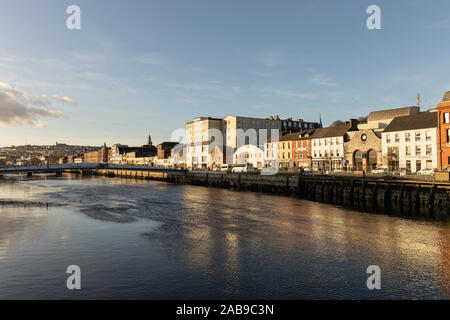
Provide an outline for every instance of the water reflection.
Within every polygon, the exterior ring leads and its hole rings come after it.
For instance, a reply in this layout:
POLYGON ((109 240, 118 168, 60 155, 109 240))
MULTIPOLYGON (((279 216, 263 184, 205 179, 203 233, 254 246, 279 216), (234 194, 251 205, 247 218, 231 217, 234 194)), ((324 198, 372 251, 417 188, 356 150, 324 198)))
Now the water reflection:
POLYGON ((257 193, 242 193, 219 189, 177 185, 128 179, 101 179, 93 177, 86 179, 71 179, 63 178, 26 181, 18 183, 0 183, 0 199, 35 199, 66 204, 55 209, 33 208, 27 209, 0 207, 0 295, 7 293, 19 298, 26 294, 49 297, 71 297, 63 288, 51 286, 61 280, 51 275, 50 270, 58 270, 75 258, 83 261, 90 271, 87 288, 80 297, 149 298, 244 298, 248 299, 269 298, 449 298, 450 271, 449 258, 450 247, 449 224, 413 221, 380 215, 350 211, 319 203, 257 193), (30 275, 22 262, 39 259, 42 280, 35 290, 22 291, 23 283, 29 283, 30 275), (379 292, 368 291, 366 287, 366 267, 372 264, 381 266, 383 289, 379 292), (116 281, 112 285, 104 274, 112 275, 116 281), (34 255, 37 249, 40 257, 34 255))

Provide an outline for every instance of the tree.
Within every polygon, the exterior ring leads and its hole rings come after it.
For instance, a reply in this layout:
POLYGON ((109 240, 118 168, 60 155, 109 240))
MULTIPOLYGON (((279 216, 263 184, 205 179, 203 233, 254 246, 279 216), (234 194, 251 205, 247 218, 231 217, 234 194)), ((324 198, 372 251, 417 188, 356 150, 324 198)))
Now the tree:
POLYGON ((334 121, 331 125, 331 127, 335 127, 341 125, 345 124, 344 123, 344 122, 340 120, 338 120, 334 121))

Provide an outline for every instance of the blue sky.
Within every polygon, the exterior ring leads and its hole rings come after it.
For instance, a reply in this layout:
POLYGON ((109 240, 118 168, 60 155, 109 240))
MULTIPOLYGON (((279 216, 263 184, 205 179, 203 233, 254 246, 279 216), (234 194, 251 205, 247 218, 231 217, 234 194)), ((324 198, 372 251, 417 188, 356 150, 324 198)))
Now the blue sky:
POLYGON ((142 145, 149 132, 155 142, 169 140, 173 130, 185 127, 185 123, 198 116, 224 117, 228 114, 261 117, 272 115, 317 120, 321 112, 324 124, 366 115, 376 109, 415 105, 417 92, 421 92, 422 104, 434 108, 446 90, 450 90, 450 4, 449 0, 417 1, 331 1, 233 1, 182 1, 48 0, 44 1, 0 0, 0 91, 19 92, 30 100, 37 98, 47 101, 31 114, 25 112, 13 118, 4 115, 6 108, 0 104, 0 146, 25 143, 40 144, 59 142, 94 145, 120 143, 142 145), (66 9, 71 3, 81 7, 81 30, 67 30, 66 25, 66 9), (382 30, 368 30, 366 26, 366 8, 373 4, 380 5, 382 30))

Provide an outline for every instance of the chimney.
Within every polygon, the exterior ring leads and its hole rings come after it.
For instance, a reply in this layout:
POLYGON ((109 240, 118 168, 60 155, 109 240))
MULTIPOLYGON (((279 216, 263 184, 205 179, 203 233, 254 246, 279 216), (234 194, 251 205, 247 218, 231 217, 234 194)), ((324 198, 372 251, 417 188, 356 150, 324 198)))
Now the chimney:
POLYGON ((351 118, 348 122, 346 122, 348 125, 350 131, 353 130, 357 130, 358 120, 356 119, 351 118))

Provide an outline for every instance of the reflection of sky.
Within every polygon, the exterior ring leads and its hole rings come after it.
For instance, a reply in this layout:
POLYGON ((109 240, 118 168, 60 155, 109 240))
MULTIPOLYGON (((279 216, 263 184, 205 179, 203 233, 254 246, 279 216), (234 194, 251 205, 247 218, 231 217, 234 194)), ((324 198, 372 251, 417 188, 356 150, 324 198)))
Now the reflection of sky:
POLYGON ((120 179, 100 179, 93 177, 86 179, 35 180, 17 183, 0 183, 0 199, 46 199, 67 204, 60 207, 38 208, 0 207, 0 298, 166 298, 170 299, 233 298, 257 299, 262 298, 417 298, 449 297, 450 271, 449 261, 450 243, 450 224, 414 221, 385 216, 348 211, 324 204, 304 201, 293 198, 219 189, 120 179), (65 268, 71 264, 80 264, 86 289, 76 293, 65 290, 65 268), (372 264, 380 265, 382 272, 382 291, 370 293, 366 287, 366 267, 372 264))

